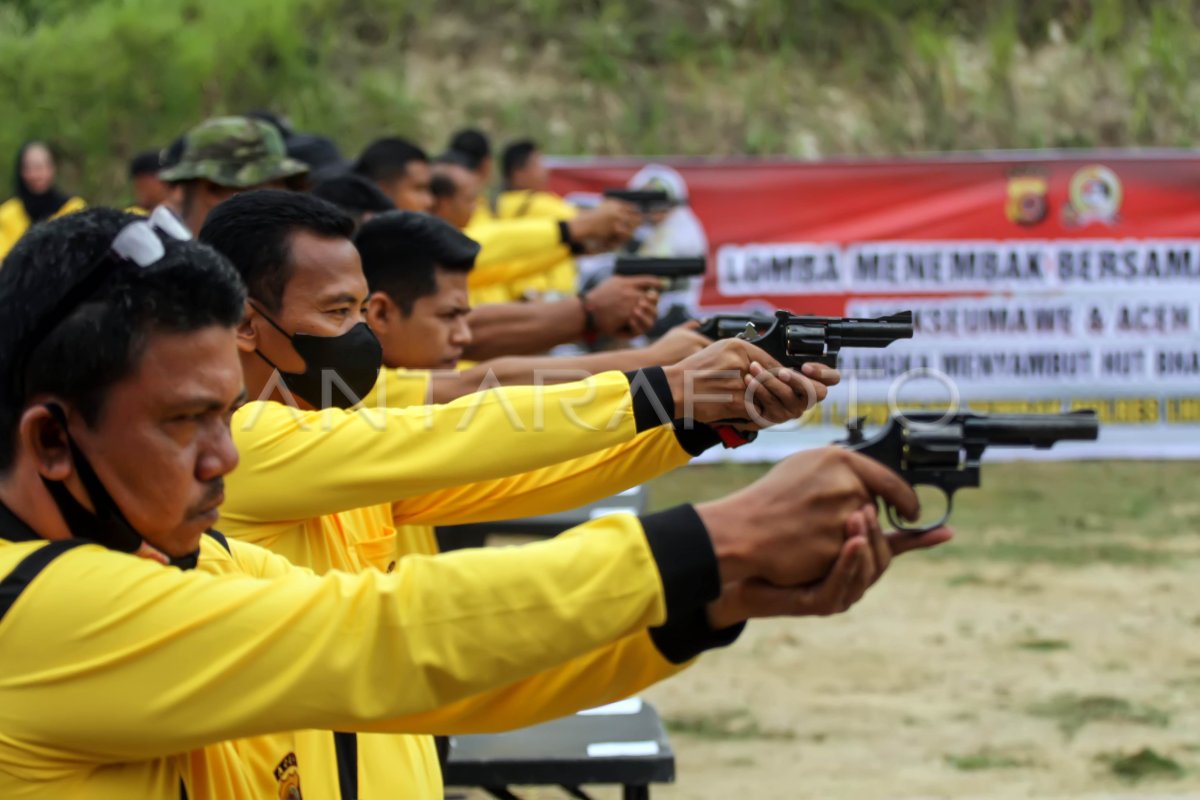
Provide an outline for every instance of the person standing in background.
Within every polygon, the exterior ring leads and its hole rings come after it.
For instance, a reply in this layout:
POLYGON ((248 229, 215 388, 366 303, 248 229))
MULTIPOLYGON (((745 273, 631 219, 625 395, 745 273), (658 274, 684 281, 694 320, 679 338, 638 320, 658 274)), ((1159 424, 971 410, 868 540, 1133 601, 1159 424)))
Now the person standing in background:
POLYGON ((29 141, 19 149, 15 164, 15 196, 0 205, 0 261, 4 258, 16 243, 33 224, 85 208, 85 202, 80 198, 64 194, 56 187, 56 167, 53 155, 48 145, 39 141, 29 141))
POLYGON ((492 219, 492 211, 488 202, 488 194, 493 172, 493 163, 491 141, 482 130, 475 128, 465 128, 457 131, 450 137, 445 155, 458 156, 454 160, 465 165, 479 180, 480 193, 477 202, 477 206, 471 224, 481 224, 492 219))
POLYGON ((130 160, 129 175, 133 192, 133 206, 148 213, 167 200, 170 194, 170 187, 157 176, 162 167, 159 150, 151 150, 141 151, 130 160))

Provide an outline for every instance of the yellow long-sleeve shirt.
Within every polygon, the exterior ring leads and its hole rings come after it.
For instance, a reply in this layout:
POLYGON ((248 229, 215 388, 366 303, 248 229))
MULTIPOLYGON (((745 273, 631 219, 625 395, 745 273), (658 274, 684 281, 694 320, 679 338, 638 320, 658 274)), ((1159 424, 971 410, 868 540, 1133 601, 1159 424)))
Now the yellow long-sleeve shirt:
MULTIPOLYGON (((437 546, 431 525, 499 519, 565 510, 633 486, 685 462, 691 457, 671 426, 660 426, 593 453, 590 432, 572 429, 566 419, 546 418, 543 431, 516 433, 492 420, 479 419, 460 440, 469 453, 487 449, 501 455, 523 447, 541 451, 549 465, 500 478, 471 481, 484 462, 457 466, 457 486, 403 498, 403 486, 381 486, 372 505, 281 523, 258 509, 275 503, 267 484, 250 493, 240 486, 248 460, 228 479, 229 498, 223 510, 223 529, 232 536, 252 540, 320 572, 330 570, 394 569, 406 555, 435 553, 437 546), (583 455, 564 460, 565 447, 583 455)), ((538 677, 499 698, 477 698, 447 715, 436 714, 428 720, 447 732, 520 727, 618 698, 676 672, 679 668, 660 655, 645 633, 614 651, 597 653, 580 662, 538 677)), ((440 798, 441 777, 431 737, 366 735, 356 737, 358 794, 365 800, 391 797, 440 798)), ((330 791, 337 787, 339 754, 329 731, 303 731, 240 746, 256 773, 264 775, 280 751, 297 753, 311 783, 330 791)), ((248 459, 251 471, 259 464, 276 473, 275 492, 285 495, 323 493, 324 473, 313 464, 289 470, 278 459, 248 459)), ((426 385, 419 372, 387 370, 366 406, 381 402, 403 406, 419 401, 426 385)), ((327 455, 349 470, 374 469, 353 435, 331 434, 327 455), (335 457, 338 443, 345 457, 335 457)), ((242 431, 235 417, 235 438, 242 453, 281 448, 287 435, 271 427, 242 431)), ((414 462, 400 435, 392 448, 373 449, 394 468, 428 471, 429 465, 414 462)), ((531 389, 504 390, 518 415, 531 416, 539 395, 531 389)), ((604 419, 617 411, 623 401, 615 395, 596 399, 614 408, 594 409, 604 419)), ((441 416, 469 399, 465 397, 446 407, 407 410, 441 416)), ((457 455, 450 446, 437 454, 452 465, 457 455)), ((620 385, 606 377, 604 385, 620 385)))
POLYGON ((475 305, 498 302, 509 302, 522 299, 521 286, 531 281, 535 281, 567 260, 573 264, 569 247, 563 240, 558 220, 546 217, 524 219, 494 220, 470 225, 464 230, 465 234, 479 243, 481 248, 474 267, 467 277, 471 302, 475 305))
MULTIPOLYGON (((678 569, 678 557, 655 559, 681 544, 667 529, 623 514, 598 519, 558 539, 519 549, 492 549, 404 559, 392 575, 373 570, 317 576, 255 547, 203 537, 198 569, 186 572, 75 540, 46 543, 6 508, 0 514, 0 750, 0 798, 176 799, 182 795, 240 800, 276 796, 301 774, 294 752, 280 753, 268 795, 231 740, 291 729, 410 731, 432 726, 425 714, 507 686, 663 623, 667 615, 714 594, 715 562, 678 569)), ((676 556, 707 541, 701 534, 676 556)))
MULTIPOLYGON (((579 208, 552 192, 525 190, 509 190, 501 193, 496 200, 494 218, 498 220, 547 219, 558 221, 568 221, 579 215, 579 208)), ((568 256, 546 266, 543 270, 513 279, 504 284, 504 290, 510 298, 519 298, 530 294, 541 295, 572 295, 577 291, 578 271, 574 258, 568 256)))
MULTIPOLYGON (((31 223, 29 216, 22 202, 19 198, 14 197, 0 204, 0 262, 30 227, 31 223)), ((83 209, 86 204, 80 197, 72 197, 50 218, 56 218, 83 209)))

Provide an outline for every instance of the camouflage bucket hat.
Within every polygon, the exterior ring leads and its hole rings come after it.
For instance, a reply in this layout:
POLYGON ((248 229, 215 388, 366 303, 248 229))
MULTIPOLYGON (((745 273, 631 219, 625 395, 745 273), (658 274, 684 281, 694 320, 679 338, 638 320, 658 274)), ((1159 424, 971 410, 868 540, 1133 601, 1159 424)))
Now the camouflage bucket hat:
POLYGON ((168 182, 205 179, 222 186, 243 189, 272 181, 305 174, 309 169, 305 163, 288 157, 283 139, 274 127, 259 120, 243 117, 220 117, 207 120, 186 133, 182 159, 176 164, 159 172, 159 178, 168 182))

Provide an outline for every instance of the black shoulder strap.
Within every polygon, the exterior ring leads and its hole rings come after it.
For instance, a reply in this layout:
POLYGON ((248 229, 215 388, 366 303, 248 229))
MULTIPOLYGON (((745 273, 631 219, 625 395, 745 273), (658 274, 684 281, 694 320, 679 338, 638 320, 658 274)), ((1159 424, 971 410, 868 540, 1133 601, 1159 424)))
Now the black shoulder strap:
POLYGON ((210 529, 205 532, 208 536, 214 539, 228 552, 232 554, 231 547, 225 535, 218 531, 210 529))
POLYGON ((338 776, 339 791, 341 800, 358 800, 359 784, 357 752, 357 741, 355 733, 333 732, 334 738, 338 776))
POLYGON ((524 217, 529 211, 533 201, 535 194, 534 190, 525 190, 525 195, 514 216, 517 217, 524 217))
POLYGON ((2 619, 25 588, 56 558, 63 553, 85 543, 83 540, 70 539, 49 542, 28 555, 6 576, 0 582, 0 619, 2 619))

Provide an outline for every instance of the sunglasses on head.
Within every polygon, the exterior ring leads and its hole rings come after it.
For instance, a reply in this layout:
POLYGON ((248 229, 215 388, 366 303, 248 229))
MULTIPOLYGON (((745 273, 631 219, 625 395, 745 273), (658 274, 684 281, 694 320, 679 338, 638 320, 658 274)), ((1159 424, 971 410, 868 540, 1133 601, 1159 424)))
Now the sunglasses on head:
MULTIPOLYGON (((166 246, 162 237, 182 242, 192 240, 191 233, 175 214, 164 206, 159 206, 148 218, 131 222, 120 230, 103 253, 85 268, 75 284, 43 317, 27 336, 23 337, 16 349, 18 362, 12 373, 18 384, 23 383, 30 353, 51 333, 56 326, 95 293, 116 268, 126 264, 133 264, 140 268, 147 268, 161 261, 166 254, 166 246)), ((17 397, 24 397, 19 391, 17 397)))

